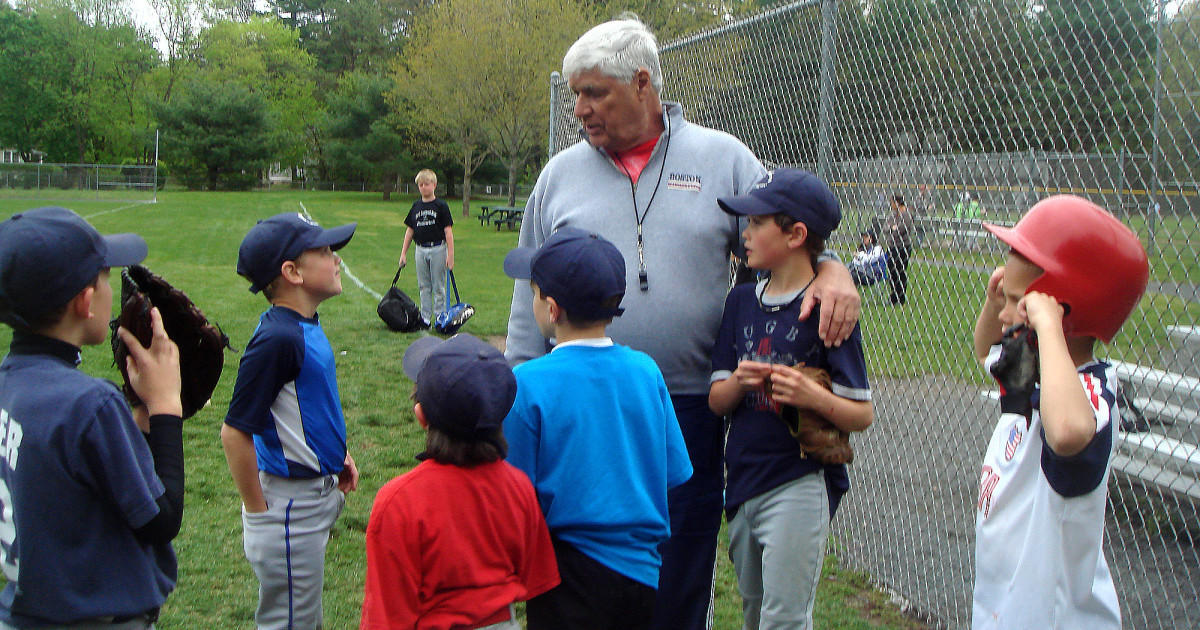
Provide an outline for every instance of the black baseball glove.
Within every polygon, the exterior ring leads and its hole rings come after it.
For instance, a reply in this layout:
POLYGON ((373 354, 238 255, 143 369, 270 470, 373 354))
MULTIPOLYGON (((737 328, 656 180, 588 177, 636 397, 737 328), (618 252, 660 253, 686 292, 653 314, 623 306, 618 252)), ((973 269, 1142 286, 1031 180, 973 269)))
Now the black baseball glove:
POLYGON ((150 347, 152 336, 150 309, 158 307, 165 332, 178 347, 181 376, 181 397, 184 419, 191 417, 208 402, 220 377, 224 361, 223 350, 230 347, 229 339, 218 327, 211 323, 185 294, 143 266, 135 265, 122 270, 121 310, 119 315, 109 323, 112 330, 111 342, 115 364, 119 369, 124 382, 122 390, 132 407, 143 403, 130 385, 126 367, 126 358, 129 354, 128 348, 115 331, 119 325, 130 331, 143 346, 150 347))
POLYGON ((1030 423, 1032 418, 1032 397, 1039 379, 1037 341, 1036 332, 1024 324, 1019 324, 1004 331, 1001 341, 1001 349, 999 357, 989 370, 1001 386, 1000 404, 1002 412, 1023 415, 1030 423))

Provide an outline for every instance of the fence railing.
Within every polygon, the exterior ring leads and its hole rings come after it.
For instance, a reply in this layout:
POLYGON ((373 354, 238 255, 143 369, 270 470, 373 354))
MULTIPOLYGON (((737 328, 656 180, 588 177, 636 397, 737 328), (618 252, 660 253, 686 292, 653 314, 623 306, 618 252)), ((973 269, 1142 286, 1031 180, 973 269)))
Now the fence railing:
MULTIPOLYGON (((835 520, 836 551, 842 560, 866 571, 948 628, 969 627, 978 471, 998 411, 994 386, 971 357, 971 333, 987 275, 1002 259, 1002 250, 954 207, 967 192, 980 204, 984 221, 1013 222, 1036 200, 1064 191, 1088 197, 1112 210, 1141 236, 1152 258, 1150 291, 1114 342, 1100 351, 1116 364, 1130 402, 1120 433, 1106 524, 1106 552, 1114 574, 1126 628, 1200 628, 1200 451, 1200 325, 1200 266, 1197 262, 1200 157, 1200 3, 1156 0, 1053 0, 1032 5, 1014 0, 981 0, 969 3, 814 0, 781 5, 663 46, 664 98, 681 102, 689 120, 738 135, 768 166, 795 165, 817 171, 833 183, 846 213, 833 245, 847 254, 894 193, 904 195, 922 219, 923 239, 911 266, 908 304, 893 308, 876 287, 865 288, 862 322, 877 421, 857 441, 852 490, 835 520)), ((551 79, 551 154, 579 141, 570 92, 558 76, 551 79)))

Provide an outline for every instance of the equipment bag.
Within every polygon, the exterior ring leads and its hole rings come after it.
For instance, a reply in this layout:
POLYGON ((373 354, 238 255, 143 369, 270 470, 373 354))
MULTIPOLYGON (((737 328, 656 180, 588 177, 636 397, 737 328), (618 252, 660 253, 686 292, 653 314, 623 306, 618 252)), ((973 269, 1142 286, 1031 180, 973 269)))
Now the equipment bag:
POLYGON ((457 332, 475 313, 474 307, 461 301, 452 270, 448 270, 447 275, 447 297, 452 287, 454 295, 455 303, 444 312, 438 315, 434 327, 436 332, 447 335, 451 335, 457 332))
POLYGON ((412 332, 423 329, 425 326, 418 307, 411 298, 396 286, 401 271, 402 265, 397 271, 390 287, 377 306, 377 313, 391 331, 412 332))

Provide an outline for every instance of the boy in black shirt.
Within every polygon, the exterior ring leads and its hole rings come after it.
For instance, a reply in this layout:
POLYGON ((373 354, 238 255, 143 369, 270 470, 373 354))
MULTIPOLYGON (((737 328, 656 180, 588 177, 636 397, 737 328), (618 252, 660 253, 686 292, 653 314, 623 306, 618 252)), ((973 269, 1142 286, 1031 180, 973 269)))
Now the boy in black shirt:
POLYGON ((438 180, 432 170, 424 169, 418 173, 415 180, 421 193, 421 199, 414 202, 404 222, 407 226, 398 265, 405 266, 409 245, 415 241, 418 284, 420 295, 420 310, 426 329, 436 316, 446 310, 446 272, 454 269, 454 245, 452 229, 453 221, 448 205, 434 194, 438 180))

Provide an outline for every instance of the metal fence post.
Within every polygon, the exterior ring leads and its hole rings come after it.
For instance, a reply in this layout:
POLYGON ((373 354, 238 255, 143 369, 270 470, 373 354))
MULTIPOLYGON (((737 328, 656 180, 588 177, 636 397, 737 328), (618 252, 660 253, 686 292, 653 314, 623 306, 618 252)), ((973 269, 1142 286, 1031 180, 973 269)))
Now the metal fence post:
POLYGON ((833 112, 835 95, 833 84, 836 68, 837 0, 822 0, 822 30, 818 127, 818 176, 825 181, 830 181, 832 172, 833 112))

